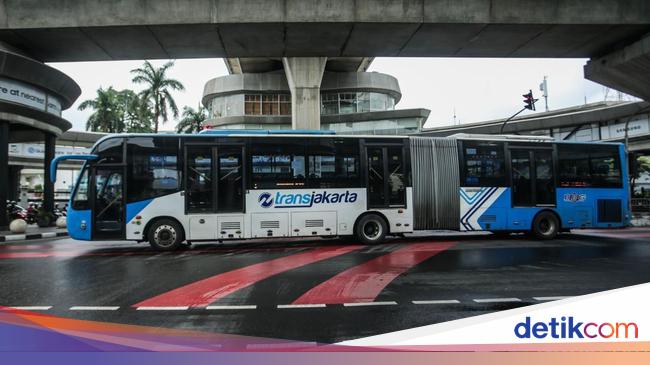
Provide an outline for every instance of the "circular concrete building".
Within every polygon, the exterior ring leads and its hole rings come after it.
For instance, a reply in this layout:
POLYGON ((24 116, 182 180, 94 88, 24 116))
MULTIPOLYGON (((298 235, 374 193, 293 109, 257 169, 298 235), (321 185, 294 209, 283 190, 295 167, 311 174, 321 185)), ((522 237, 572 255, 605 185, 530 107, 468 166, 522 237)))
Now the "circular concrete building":
POLYGON ((44 169, 45 181, 43 185, 43 203, 45 209, 53 210, 53 185, 49 180, 49 165, 55 154, 56 138, 71 127, 70 123, 61 117, 61 112, 71 106, 81 93, 80 87, 67 75, 7 45, 0 44, 0 172, 0 230, 8 226, 5 201, 13 197, 22 166, 9 165, 9 143, 39 142, 44 144, 44 169))
MULTIPOLYGON (((376 72, 335 72, 324 70, 320 87, 320 129, 333 130, 341 134, 407 134, 419 132, 429 114, 428 109, 395 109, 402 96, 397 78, 389 75, 376 72)), ((284 69, 259 73, 238 73, 215 78, 206 83, 202 100, 209 113, 207 124, 210 128, 227 129, 292 129, 292 98, 291 89, 284 69)))

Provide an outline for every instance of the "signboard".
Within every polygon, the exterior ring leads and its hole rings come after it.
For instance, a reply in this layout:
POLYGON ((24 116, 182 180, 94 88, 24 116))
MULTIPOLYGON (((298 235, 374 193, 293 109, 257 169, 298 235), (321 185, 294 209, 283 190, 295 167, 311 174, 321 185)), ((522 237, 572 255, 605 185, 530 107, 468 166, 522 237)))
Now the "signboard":
POLYGON ((57 116, 61 116, 61 102, 54 96, 45 92, 38 88, 22 82, 2 77, 0 77, 0 100, 12 102, 18 104, 40 110, 57 116))
MULTIPOLYGON (((13 157, 34 158, 42 159, 44 154, 44 144, 24 144, 9 144, 9 156, 13 157)), ((75 154, 87 154, 91 152, 89 148, 66 146, 56 146, 55 153, 56 156, 75 154)))
MULTIPOLYGON (((636 136, 645 135, 650 133, 650 128, 648 118, 645 116, 641 116, 636 119, 629 122, 628 127, 628 136, 631 137, 636 136)), ((625 123, 617 123, 602 127, 602 139, 623 139, 625 136, 625 123)))

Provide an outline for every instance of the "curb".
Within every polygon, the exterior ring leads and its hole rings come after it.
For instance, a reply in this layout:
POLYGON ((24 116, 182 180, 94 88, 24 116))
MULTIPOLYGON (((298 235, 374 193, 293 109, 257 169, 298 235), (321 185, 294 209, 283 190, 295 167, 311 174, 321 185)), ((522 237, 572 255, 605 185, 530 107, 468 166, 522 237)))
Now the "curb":
POLYGON ((27 234, 16 234, 10 235, 0 236, 0 242, 7 242, 29 240, 47 238, 63 237, 68 236, 68 232, 66 231, 64 232, 50 232, 27 234))

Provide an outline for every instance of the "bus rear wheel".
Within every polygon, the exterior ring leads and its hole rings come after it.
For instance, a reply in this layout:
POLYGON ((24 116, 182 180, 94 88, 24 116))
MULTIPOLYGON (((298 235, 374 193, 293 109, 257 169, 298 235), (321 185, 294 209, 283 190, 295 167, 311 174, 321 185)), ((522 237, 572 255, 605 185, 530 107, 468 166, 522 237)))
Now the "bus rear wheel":
POLYGON ((380 243, 385 239, 388 229, 386 222, 382 217, 376 214, 367 214, 359 219, 356 225, 355 230, 356 237, 363 243, 368 245, 380 243))
POLYGON ((172 251, 179 248, 184 239, 182 229, 178 223, 169 219, 160 219, 153 223, 149 229, 148 233, 149 243, 155 250, 162 251, 172 251))
POLYGON ((556 237, 560 229, 560 225, 556 215, 547 211, 545 211, 538 214, 533 221, 532 232, 535 237, 542 240, 548 240, 552 239, 556 237))

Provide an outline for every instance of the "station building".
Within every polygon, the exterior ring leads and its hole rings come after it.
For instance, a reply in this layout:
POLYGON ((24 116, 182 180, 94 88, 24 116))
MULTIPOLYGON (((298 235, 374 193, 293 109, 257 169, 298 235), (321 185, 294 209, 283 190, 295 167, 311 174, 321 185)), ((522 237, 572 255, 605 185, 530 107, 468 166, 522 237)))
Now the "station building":
MULTIPOLYGON (((332 130, 340 134, 378 134, 382 135, 411 134, 420 132, 430 112, 424 108, 411 109, 400 109, 396 108, 402 96, 398 81, 395 77, 383 73, 366 71, 371 61, 363 59, 357 63, 352 59, 330 59, 326 61, 321 80, 317 80, 318 98, 315 103, 317 108, 319 121, 316 126, 324 130, 332 130)), ((209 113, 207 124, 210 128, 223 129, 292 129, 292 118, 294 103, 305 103, 304 93, 292 91, 286 67, 280 60, 267 59, 261 65, 259 60, 225 59, 230 75, 215 78, 208 81, 205 86, 202 101, 209 113)))

